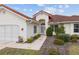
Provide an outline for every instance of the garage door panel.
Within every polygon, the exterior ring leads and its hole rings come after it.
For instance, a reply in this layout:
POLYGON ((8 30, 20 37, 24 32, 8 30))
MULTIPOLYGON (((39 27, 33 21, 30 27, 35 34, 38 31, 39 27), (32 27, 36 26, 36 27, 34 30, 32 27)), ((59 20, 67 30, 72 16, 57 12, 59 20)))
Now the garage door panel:
POLYGON ((18 40, 18 36, 19 32, 18 30, 20 28, 16 25, 0 25, 0 40, 2 40, 13 41, 17 41, 18 40))

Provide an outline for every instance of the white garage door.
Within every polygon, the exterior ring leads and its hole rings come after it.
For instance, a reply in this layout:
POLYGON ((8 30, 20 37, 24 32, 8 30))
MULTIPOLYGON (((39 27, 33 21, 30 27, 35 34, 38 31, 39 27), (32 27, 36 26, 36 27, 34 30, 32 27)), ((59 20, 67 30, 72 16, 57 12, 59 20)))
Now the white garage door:
POLYGON ((18 26, 16 25, 0 25, 0 40, 5 41, 17 41, 18 39, 18 33, 19 35, 18 26))

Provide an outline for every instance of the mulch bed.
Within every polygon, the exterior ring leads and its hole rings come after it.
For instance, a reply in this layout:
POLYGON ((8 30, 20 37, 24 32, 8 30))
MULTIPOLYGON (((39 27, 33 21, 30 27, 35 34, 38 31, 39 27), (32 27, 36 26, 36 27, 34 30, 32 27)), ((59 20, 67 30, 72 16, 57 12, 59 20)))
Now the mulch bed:
POLYGON ((53 43, 55 39, 55 37, 51 36, 53 37, 47 37, 46 41, 43 43, 43 45, 40 50, 40 54, 44 55, 48 55, 48 50, 52 48, 57 48, 59 51, 61 56, 62 55, 68 55, 68 49, 72 44, 73 43, 69 42, 64 45, 60 46, 53 44, 53 43))

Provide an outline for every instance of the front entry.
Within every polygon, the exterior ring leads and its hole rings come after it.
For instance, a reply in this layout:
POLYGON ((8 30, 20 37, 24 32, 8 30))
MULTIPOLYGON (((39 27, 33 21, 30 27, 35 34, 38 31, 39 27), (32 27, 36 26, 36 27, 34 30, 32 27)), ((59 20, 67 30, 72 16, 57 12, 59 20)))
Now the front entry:
POLYGON ((41 24, 41 34, 45 34, 45 24, 41 24))

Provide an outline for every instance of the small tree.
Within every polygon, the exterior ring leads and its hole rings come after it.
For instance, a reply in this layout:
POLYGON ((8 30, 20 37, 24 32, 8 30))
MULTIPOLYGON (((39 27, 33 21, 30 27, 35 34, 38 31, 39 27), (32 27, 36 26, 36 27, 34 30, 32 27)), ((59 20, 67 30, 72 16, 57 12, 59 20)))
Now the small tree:
POLYGON ((47 36, 52 36, 53 28, 51 26, 47 28, 46 33, 47 36))
POLYGON ((59 27, 57 27, 55 33, 56 31, 56 35, 61 34, 65 34, 64 26, 62 25, 59 27))
POLYGON ((59 33, 65 34, 63 33, 65 33, 64 28, 64 26, 62 24, 59 28, 59 33))

